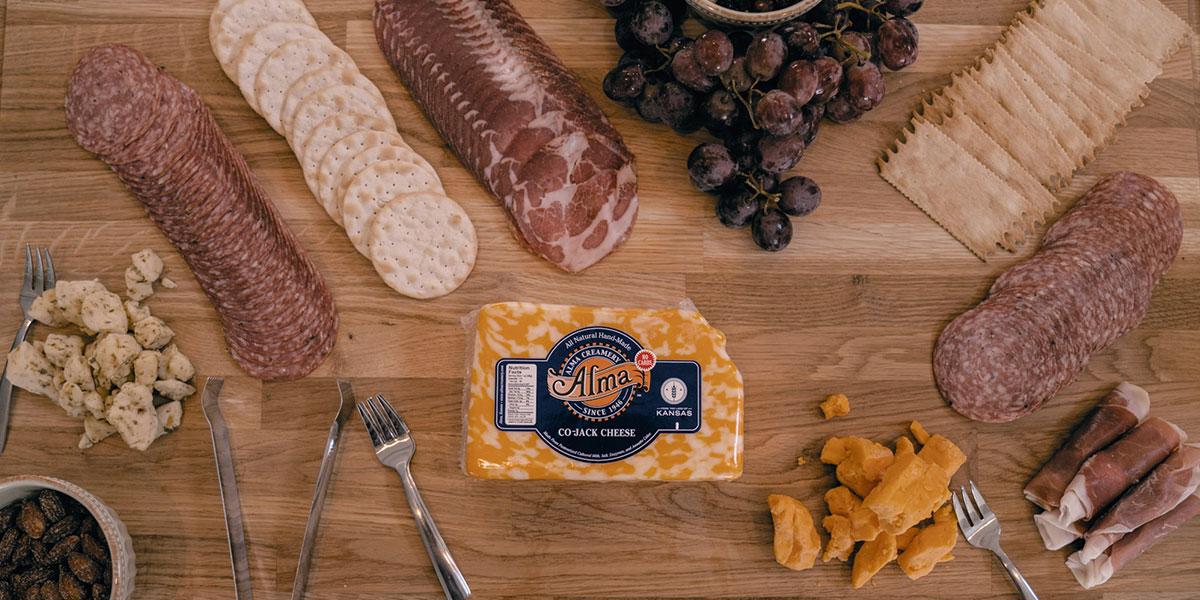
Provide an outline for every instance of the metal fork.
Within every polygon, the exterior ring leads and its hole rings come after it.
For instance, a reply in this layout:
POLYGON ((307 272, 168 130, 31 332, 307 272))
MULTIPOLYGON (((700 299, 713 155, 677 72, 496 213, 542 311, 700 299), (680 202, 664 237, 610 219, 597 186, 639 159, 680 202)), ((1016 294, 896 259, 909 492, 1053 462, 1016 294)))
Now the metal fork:
POLYGON ((464 600, 471 597, 471 591, 464 577, 454 561, 427 508, 421 497, 410 468, 410 463, 415 451, 415 444, 408 425, 383 396, 378 394, 357 405, 357 410, 371 438, 377 457, 383 465, 395 469, 400 476, 411 511, 417 523, 421 538, 434 567, 435 572, 448 600, 464 600))
MULTIPOLYGON (((53 289, 57 283, 50 250, 41 248, 32 249, 27 243, 25 250, 24 276, 19 301, 23 314, 23 320, 13 341, 10 351, 18 346, 25 340, 33 321, 29 314, 32 303, 47 289, 53 289), (36 271, 34 267, 34 256, 36 256, 36 271)), ((0 453, 3 452, 6 442, 13 387, 7 375, 7 363, 0 379, 0 453)))
POLYGON ((999 558, 1020 594, 1023 600, 1038 600, 1038 597, 1024 577, 1002 549, 1000 545, 1001 526, 994 512, 990 509, 973 481, 969 481, 970 496, 965 487, 960 486, 961 502, 959 494, 952 494, 952 499, 959 527, 967 541, 973 546, 990 550, 999 558))

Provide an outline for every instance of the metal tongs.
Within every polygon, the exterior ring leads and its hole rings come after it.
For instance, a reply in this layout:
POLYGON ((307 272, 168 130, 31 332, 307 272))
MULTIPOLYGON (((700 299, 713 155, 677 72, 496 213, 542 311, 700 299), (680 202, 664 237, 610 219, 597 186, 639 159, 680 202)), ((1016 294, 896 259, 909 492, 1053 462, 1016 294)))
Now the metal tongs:
POLYGON ((350 382, 346 380, 337 380, 340 404, 337 414, 330 426, 318 475, 295 575, 291 600, 302 600, 304 594, 312 558, 312 553, 321 514, 333 469, 341 436, 341 428, 354 409, 355 402, 350 382))
POLYGON ((218 479, 226 525, 235 584, 235 599, 240 600, 252 600, 253 596, 245 534, 232 454, 232 446, 229 433, 220 410, 219 395, 224 382, 222 377, 207 377, 202 394, 202 408, 211 430, 218 479))

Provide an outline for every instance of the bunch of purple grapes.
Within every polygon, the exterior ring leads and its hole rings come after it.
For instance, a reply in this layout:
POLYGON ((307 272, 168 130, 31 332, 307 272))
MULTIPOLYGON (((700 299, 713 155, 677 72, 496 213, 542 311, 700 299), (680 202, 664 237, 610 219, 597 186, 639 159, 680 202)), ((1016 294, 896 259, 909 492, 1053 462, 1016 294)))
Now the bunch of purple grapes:
POLYGON ((801 19, 760 31, 710 29, 693 39, 684 35, 681 28, 688 12, 683 0, 601 0, 616 18, 615 37, 624 54, 604 79, 603 90, 610 99, 633 106, 646 122, 663 122, 683 135, 705 128, 720 141, 697 145, 687 160, 690 179, 697 189, 717 195, 716 214, 722 223, 732 228, 750 227, 756 244, 768 251, 786 249, 793 236, 791 218, 809 215, 821 202, 821 188, 807 176, 780 177, 799 163, 807 147, 814 142, 824 118, 839 123, 855 121, 882 102, 885 88, 881 67, 899 71, 917 59, 918 32, 908 17, 920 8, 923 0, 824 0, 801 19))

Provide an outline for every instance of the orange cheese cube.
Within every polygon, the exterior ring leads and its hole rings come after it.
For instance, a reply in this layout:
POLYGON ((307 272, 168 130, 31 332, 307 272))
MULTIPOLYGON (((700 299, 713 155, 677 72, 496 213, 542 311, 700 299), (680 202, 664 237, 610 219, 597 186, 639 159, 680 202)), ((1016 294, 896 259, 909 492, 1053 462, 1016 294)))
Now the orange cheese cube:
POLYGON ((854 548, 855 542, 851 531, 851 522, 846 516, 838 515, 829 515, 823 519, 822 524, 830 537, 822 557, 822 562, 828 562, 833 558, 844 562, 848 560, 854 548))
POLYGON ((850 412, 850 405, 847 395, 838 393, 830 395, 819 405, 825 419, 829 420, 833 418, 848 415, 850 412))
POLYGON ((882 533, 873 540, 864 542, 854 557, 851 582, 854 589, 859 589, 886 565, 897 558, 897 541, 894 535, 887 533, 882 533))
POLYGON ((918 443, 922 445, 926 444, 930 437, 930 435, 919 421, 913 420, 910 424, 910 431, 918 443))
POLYGON ((811 568, 820 552, 820 539, 810 512, 800 501, 785 495, 774 494, 767 497, 774 525, 774 538, 773 549, 776 562, 792 570, 805 570, 811 568))
POLYGON ((956 544, 958 537, 956 520, 950 505, 945 505, 934 514, 934 523, 920 530, 913 538, 898 558, 898 565, 910 579, 916 580, 930 573, 937 564, 952 558, 952 551, 956 544))
POLYGON ((884 473, 893 462, 894 456, 891 450, 873 441, 859 437, 834 437, 827 441, 821 452, 821 462, 836 465, 837 480, 861 497, 866 496, 882 478, 884 473))

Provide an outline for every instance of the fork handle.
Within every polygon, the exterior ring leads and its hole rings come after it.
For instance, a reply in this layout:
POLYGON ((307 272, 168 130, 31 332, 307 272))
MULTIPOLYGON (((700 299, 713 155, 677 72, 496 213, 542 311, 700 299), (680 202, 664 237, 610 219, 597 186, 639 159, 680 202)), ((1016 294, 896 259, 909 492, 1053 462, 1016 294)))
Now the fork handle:
POLYGON ((457 566, 422 498, 409 467, 405 464, 395 468, 402 482, 410 509, 418 526, 421 538, 434 567, 435 572, 448 600, 465 600, 471 597, 471 591, 463 575, 457 566))
MULTIPOLYGON (((0 454, 4 449, 6 444, 13 386, 7 374, 7 361, 1 373, 0 371, 0 454)), ((33 321, 28 318, 24 318, 12 343, 11 349, 17 348, 26 338, 33 321)))
POLYGON ((1015 565, 998 545, 994 552, 1002 563, 1020 594, 1022 600, 1040 600, 1028 582, 1015 565))

